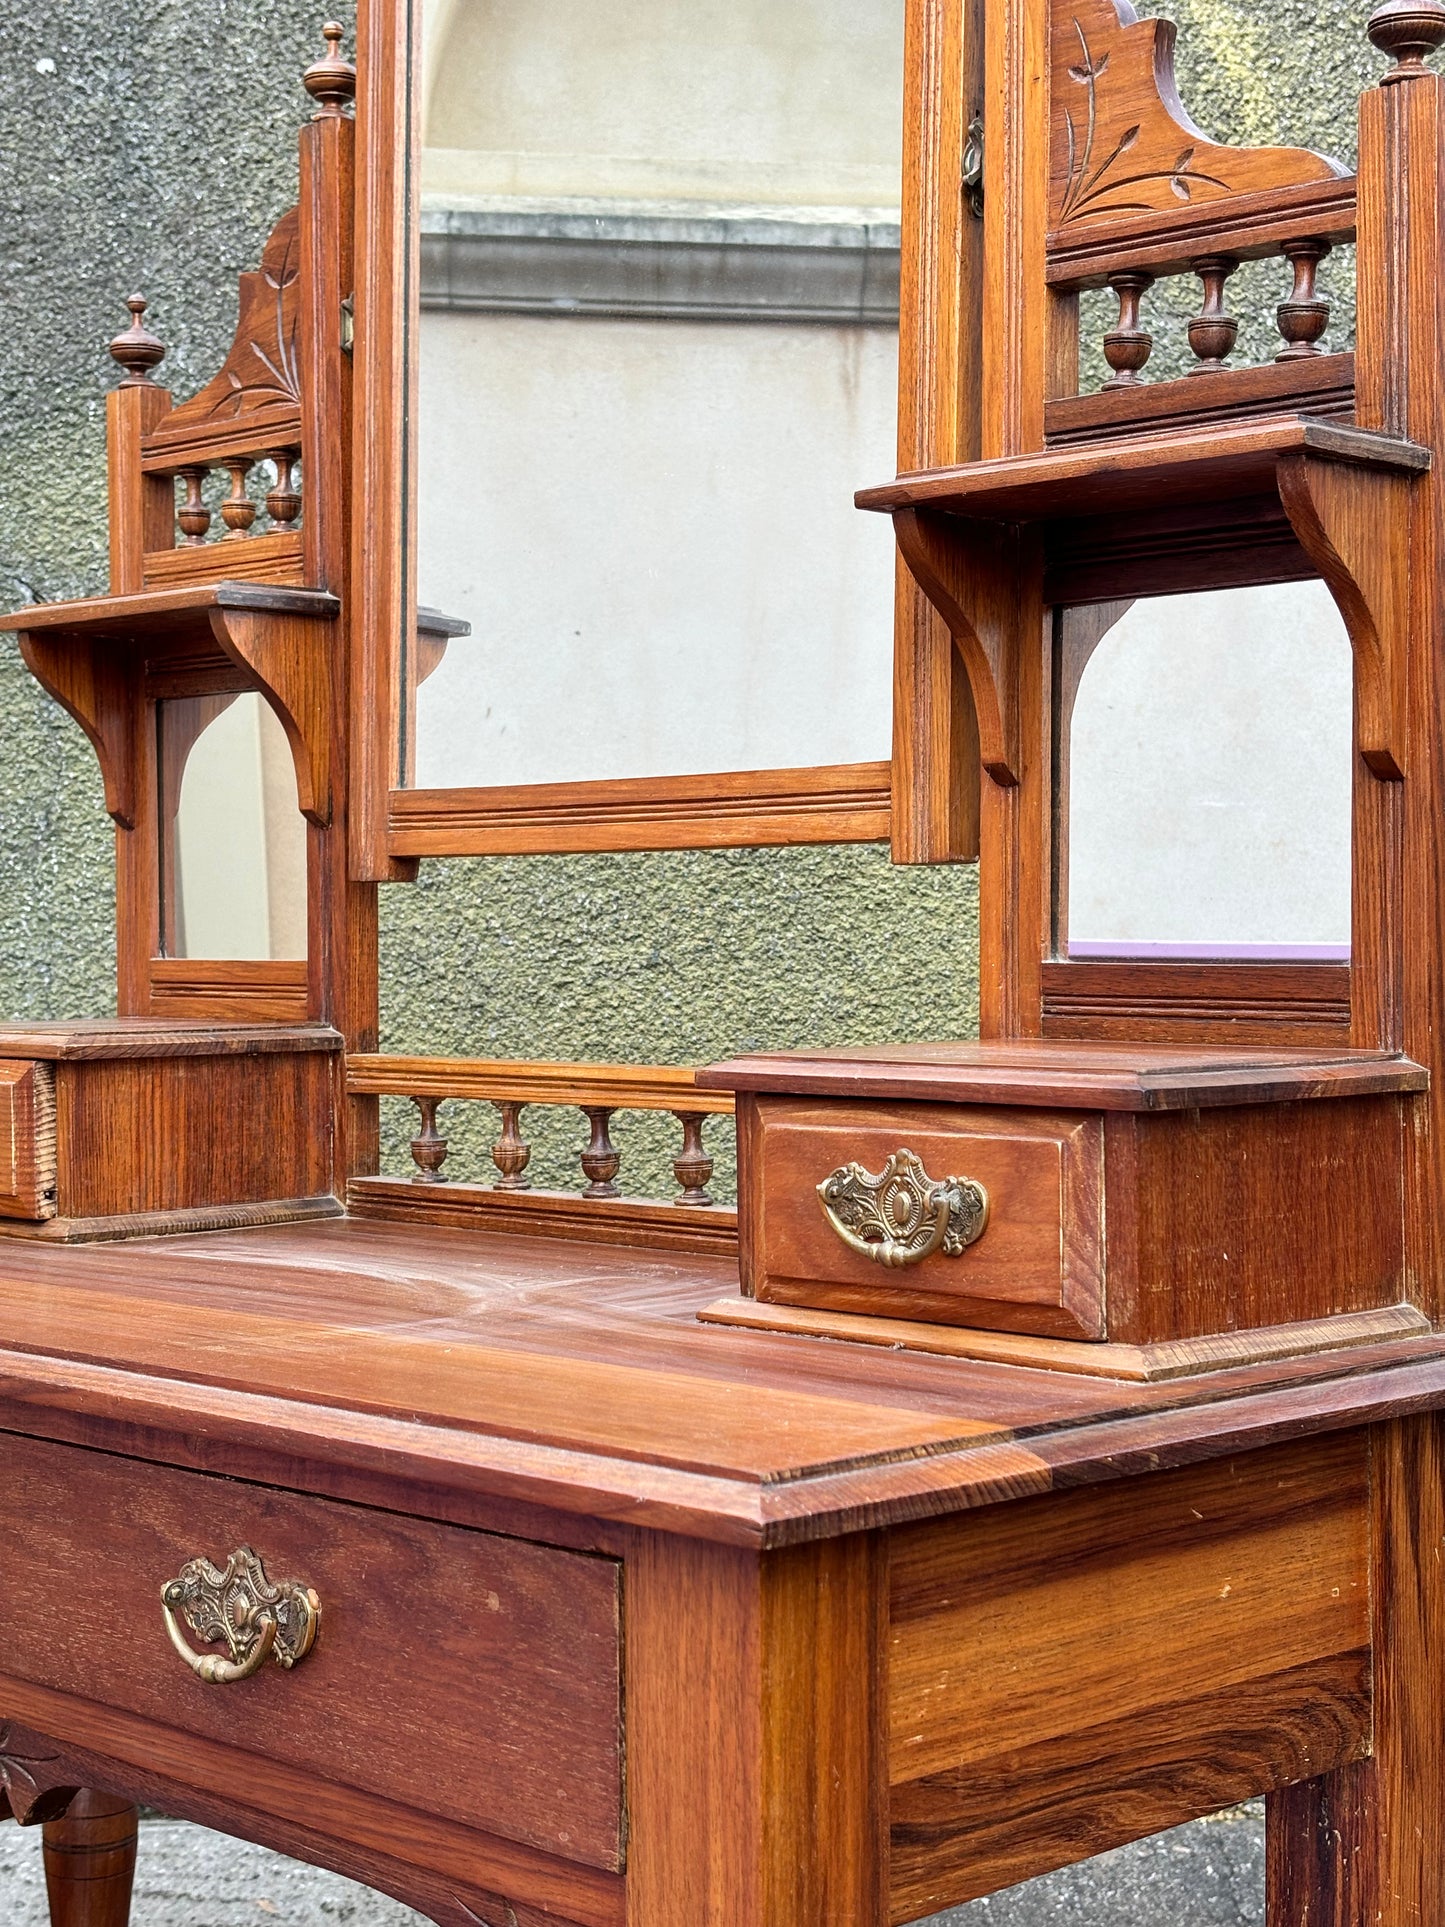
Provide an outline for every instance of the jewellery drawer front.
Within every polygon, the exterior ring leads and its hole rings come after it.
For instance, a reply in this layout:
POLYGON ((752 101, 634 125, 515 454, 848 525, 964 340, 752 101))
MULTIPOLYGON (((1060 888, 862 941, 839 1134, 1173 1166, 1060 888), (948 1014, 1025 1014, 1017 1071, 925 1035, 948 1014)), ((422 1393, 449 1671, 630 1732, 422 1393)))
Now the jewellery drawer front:
MULTIPOLYGON (((615 1561, 36 1441, 7 1439, 0 1502, 0 1675, 101 1703, 220 1743, 232 1783, 265 1776, 267 1759, 408 1806, 423 1793, 426 1810, 574 1861, 616 1870, 622 1855, 620 1568, 615 1561), (299 1581, 321 1604, 315 1645, 288 1671, 269 1657, 252 1676, 229 1684, 205 1684, 171 1645, 161 1591, 200 1555, 221 1569, 238 1548, 253 1548, 269 1582, 299 1581)), ((0 1715, 27 1723, 23 1686, 0 1687, 0 1715)), ((181 1623, 178 1630, 198 1653, 226 1654, 181 1623)))
POLYGON ((1103 1335, 1103 1131, 1098 1115, 919 1104, 874 1105, 763 1097, 739 1100, 744 1289, 758 1300, 1050 1336, 1096 1338, 1103 1335), (959 1190, 945 1194, 947 1180, 959 1180, 959 1190))

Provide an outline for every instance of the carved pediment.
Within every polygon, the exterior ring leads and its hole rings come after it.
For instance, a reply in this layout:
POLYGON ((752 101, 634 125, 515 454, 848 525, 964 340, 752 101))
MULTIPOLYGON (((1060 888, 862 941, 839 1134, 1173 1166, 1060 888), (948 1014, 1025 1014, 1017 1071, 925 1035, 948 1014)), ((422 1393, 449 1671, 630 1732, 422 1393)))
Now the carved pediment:
POLYGON ((282 217, 268 238, 259 270, 241 275, 238 328, 222 369, 198 394, 169 413, 147 443, 148 449, 198 430, 221 430, 260 415, 299 414, 301 393, 298 339, 300 315, 300 250, 299 209, 293 208, 282 217))
POLYGON ((1140 20, 1128 0, 1054 0, 1051 27, 1051 162, 1049 226, 1052 230, 1159 215, 1186 215, 1190 208, 1225 198, 1347 176, 1348 170, 1329 158, 1296 147, 1234 148, 1213 142, 1193 123, 1179 98, 1174 73, 1175 24, 1163 19, 1140 20))

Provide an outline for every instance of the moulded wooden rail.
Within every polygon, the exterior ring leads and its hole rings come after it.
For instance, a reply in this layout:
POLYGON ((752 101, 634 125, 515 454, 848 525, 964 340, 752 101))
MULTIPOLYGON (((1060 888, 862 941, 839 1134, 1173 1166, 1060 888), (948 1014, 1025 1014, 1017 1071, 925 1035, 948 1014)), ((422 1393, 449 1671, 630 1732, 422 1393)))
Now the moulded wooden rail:
POLYGON ((409 1098, 417 1107, 422 1127, 410 1147, 417 1170, 409 1181, 367 1176, 351 1181, 348 1202, 356 1215, 449 1224, 482 1230, 730 1255, 736 1248, 736 1213, 717 1207, 706 1188, 715 1166, 702 1141, 705 1119, 734 1112, 732 1094, 699 1090, 693 1071, 684 1067, 649 1067, 413 1058, 366 1054, 348 1059, 348 1090, 354 1097, 397 1096, 409 1098), (680 1123, 683 1141, 672 1167, 680 1193, 672 1202, 624 1197, 617 1181, 623 1158, 610 1137, 611 1120, 618 1109, 669 1113, 680 1123), (519 1126, 524 1108, 537 1105, 579 1109, 590 1125, 590 1140, 578 1156, 587 1185, 579 1193, 534 1189, 525 1175, 532 1151, 519 1126), (489 1185, 453 1183, 442 1174, 449 1147, 436 1122, 439 1105, 449 1099, 490 1102, 499 1114, 502 1129, 490 1155, 499 1175, 489 1185))

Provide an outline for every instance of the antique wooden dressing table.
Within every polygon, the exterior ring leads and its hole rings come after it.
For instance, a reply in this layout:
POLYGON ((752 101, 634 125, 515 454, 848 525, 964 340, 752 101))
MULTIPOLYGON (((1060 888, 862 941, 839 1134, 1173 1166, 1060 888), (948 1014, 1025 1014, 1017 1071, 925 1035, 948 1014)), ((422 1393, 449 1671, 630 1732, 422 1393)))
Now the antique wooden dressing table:
MULTIPOLYGON (((1358 174, 1302 150, 1217 148, 1188 124, 1172 88, 1171 30, 1114 0, 908 0, 902 476, 859 499, 892 515, 901 549, 891 827, 902 862, 981 857, 983 1042, 744 1059, 698 1072, 378 1056, 375 890, 447 840, 443 809, 403 783, 418 684, 462 626, 411 607, 412 73, 417 25, 399 0, 362 0, 360 92, 335 30, 311 72, 299 198, 243 287, 237 341, 212 385, 174 407, 138 301, 109 407, 111 594, 7 617, 30 669, 90 736, 117 827, 119 1018, 0 1032, 1 1777, 17 1819, 45 1825, 54 1920, 75 1927, 125 1921, 139 1800, 385 1888, 446 1927, 857 1927, 906 1922, 1251 1795, 1269 1795, 1269 1927, 1434 1927, 1445 1915, 1440 1823, 1445 1689, 1445 1213, 1441 487, 1445 424, 1445 90, 1421 58, 1445 40, 1445 4, 1388 0, 1369 25, 1389 68, 1362 101, 1358 174), (1090 667, 1151 605, 1265 590, 1312 601, 1348 638, 1348 945, 1149 947, 1088 924, 1090 667), (304 957, 189 957, 181 816, 188 759, 210 725, 256 699, 285 735, 306 833, 304 957), (678 1203, 622 1197, 611 1119, 634 1108, 679 1119, 678 1203), (1226 286, 1241 259, 1289 262, 1276 359, 1234 368, 1226 286), (555 1103, 587 1114, 583 1193, 529 1188, 522 1108, 555 1103), (497 1105, 496 1184, 447 1182, 440 1101, 497 1105), (1197 276, 1191 374, 1149 381, 1151 286, 1197 276), (1356 350, 1326 353, 1318 262, 1353 243, 1359 271, 1356 350), (378 1099, 417 1100, 416 1179, 379 1177, 378 1099), (738 1212, 709 1203, 705 1120, 737 1110, 738 1212), (1079 332, 1101 287, 1119 300, 1095 393, 1079 332), (251 482, 270 463, 264 533, 251 482)), ((640 814, 658 839, 786 841, 802 785, 737 776, 583 798, 574 847, 622 847, 640 814)), ((469 792, 469 847, 530 847, 529 805, 469 792)), ((816 821, 878 811, 834 771, 816 821)))

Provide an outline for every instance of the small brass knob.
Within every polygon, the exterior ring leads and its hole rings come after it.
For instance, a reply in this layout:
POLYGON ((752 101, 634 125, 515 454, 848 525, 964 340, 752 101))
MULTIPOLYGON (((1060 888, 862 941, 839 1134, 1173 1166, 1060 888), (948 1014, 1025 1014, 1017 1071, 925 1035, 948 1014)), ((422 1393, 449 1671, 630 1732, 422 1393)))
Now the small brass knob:
POLYGON ((223 1570, 201 1557, 189 1561, 161 1590, 164 1624, 174 1648, 204 1683, 232 1685, 255 1676, 269 1659, 288 1671, 310 1652, 319 1630, 321 1603, 315 1591, 293 1580, 269 1581, 260 1558, 247 1546, 232 1552, 223 1570), (185 1628, 204 1643, 224 1643, 229 1656, 196 1653, 188 1641, 185 1628))
POLYGON ((849 1248, 873 1262, 894 1270, 917 1265, 938 1251, 954 1258, 984 1235, 991 1203, 986 1188, 975 1179, 953 1177, 931 1180, 920 1157, 902 1147, 890 1157, 881 1173, 872 1173, 856 1161, 839 1168, 816 1187, 823 1210, 834 1231, 849 1248))

